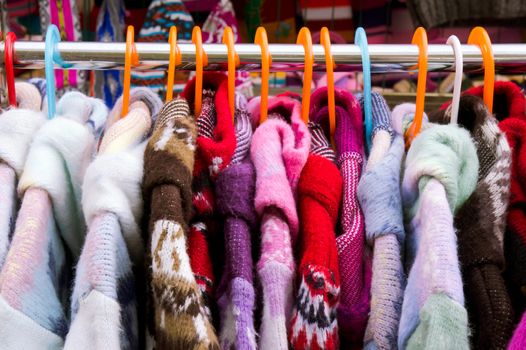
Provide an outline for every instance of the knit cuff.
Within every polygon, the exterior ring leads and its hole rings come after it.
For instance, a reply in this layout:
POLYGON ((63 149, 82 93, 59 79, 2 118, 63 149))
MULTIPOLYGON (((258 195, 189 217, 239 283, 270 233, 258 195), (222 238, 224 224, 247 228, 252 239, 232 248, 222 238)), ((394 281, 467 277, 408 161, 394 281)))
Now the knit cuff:
MULTIPOLYGON (((388 132, 392 137, 393 131, 391 125, 391 112, 387 103, 383 96, 379 93, 375 91, 371 92, 372 112, 372 137, 380 130, 384 130, 388 132)), ((355 95, 361 107, 362 111, 364 111, 364 103, 365 99, 363 93, 358 93, 355 95)))
MULTIPOLYGON (((142 102, 148 107, 151 117, 153 125, 160 110, 163 105, 163 103, 157 94, 152 91, 148 88, 144 87, 137 87, 130 90, 130 95, 129 106, 136 102, 142 102)), ((122 95, 115 103, 108 117, 106 125, 106 130, 110 126, 116 123, 121 118, 122 108, 122 95)))
POLYGON ((216 204, 220 212, 225 216, 231 216, 244 219, 252 228, 256 226, 256 214, 254 208, 255 178, 255 172, 252 163, 247 161, 242 163, 233 165, 221 172, 218 176, 215 184, 216 204))

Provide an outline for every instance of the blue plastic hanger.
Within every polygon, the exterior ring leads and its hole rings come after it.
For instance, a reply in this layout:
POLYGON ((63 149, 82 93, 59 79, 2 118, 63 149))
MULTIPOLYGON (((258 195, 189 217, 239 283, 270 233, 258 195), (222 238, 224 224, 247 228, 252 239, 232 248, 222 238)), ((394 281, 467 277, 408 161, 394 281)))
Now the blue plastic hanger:
POLYGON ((64 68, 68 68, 73 65, 65 63, 56 49, 56 45, 60 40, 60 34, 56 25, 52 24, 47 28, 45 43, 45 68, 46 90, 48 109, 48 119, 52 119, 55 114, 55 85, 54 62, 64 68))
POLYGON ((358 45, 361 51, 363 72, 364 87, 363 92, 364 99, 365 129, 365 135, 367 151, 370 151, 372 143, 372 108, 371 67, 366 32, 362 27, 358 27, 355 33, 355 45, 358 45))

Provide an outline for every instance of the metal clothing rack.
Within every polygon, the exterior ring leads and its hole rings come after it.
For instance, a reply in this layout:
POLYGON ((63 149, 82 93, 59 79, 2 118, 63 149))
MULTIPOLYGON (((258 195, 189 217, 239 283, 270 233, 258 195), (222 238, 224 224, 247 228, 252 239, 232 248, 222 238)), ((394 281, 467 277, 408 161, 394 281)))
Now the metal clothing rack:
MULTIPOLYGON (((55 46, 65 62, 72 64, 71 69, 95 70, 114 69, 124 69, 125 43, 89 42, 60 42, 55 46)), ((418 50, 416 45, 372 44, 369 48, 372 73, 403 72, 413 72, 417 70, 418 50)), ((519 74, 526 73, 526 44, 493 44, 492 48, 495 61, 496 74, 519 74)), ((269 44, 269 51, 272 57, 271 71, 303 71, 304 50, 302 45, 288 44, 269 44)), ((135 43, 141 63, 132 70, 167 69, 170 45, 166 43, 135 43)), ((28 41, 16 41, 14 45, 15 59, 15 68, 24 69, 40 69, 44 67, 44 42, 28 41)), ((347 44, 333 44, 331 50, 336 66, 335 71, 361 71, 361 53, 358 46, 347 44)), ((428 47, 428 72, 454 71, 454 54, 451 46, 433 44, 428 47)), ((261 54, 260 47, 255 44, 235 44, 235 50, 241 62, 237 69, 247 71, 260 71, 261 54)), ((204 70, 227 70, 227 47, 222 44, 202 44, 208 58, 208 65, 204 70)), ((462 45, 464 60, 464 73, 482 72, 482 58, 479 47, 472 45, 462 45)), ((182 55, 182 62, 176 69, 190 71, 195 69, 195 48, 193 44, 179 43, 179 49, 182 55)), ((315 63, 314 71, 325 71, 325 59, 323 47, 319 45, 313 45, 315 63)), ((4 52, 4 43, 0 41, 0 66, 3 66, 4 52)))

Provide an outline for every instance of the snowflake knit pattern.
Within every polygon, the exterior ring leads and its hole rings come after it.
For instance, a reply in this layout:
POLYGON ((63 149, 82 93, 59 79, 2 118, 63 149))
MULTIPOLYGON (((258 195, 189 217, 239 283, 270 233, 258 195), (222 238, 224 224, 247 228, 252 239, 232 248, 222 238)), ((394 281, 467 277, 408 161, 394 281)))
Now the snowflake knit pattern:
POLYGON ((289 335, 290 344, 293 349, 339 349, 339 344, 337 317, 337 305, 339 300, 340 282, 335 234, 335 230, 342 190, 342 180, 338 168, 331 159, 334 159, 334 152, 330 147, 321 127, 314 123, 308 123, 311 134, 311 153, 302 171, 298 187, 299 214, 301 222, 299 240, 300 247, 299 286, 296 297, 289 335), (327 155, 327 157, 318 155, 314 152, 327 155))

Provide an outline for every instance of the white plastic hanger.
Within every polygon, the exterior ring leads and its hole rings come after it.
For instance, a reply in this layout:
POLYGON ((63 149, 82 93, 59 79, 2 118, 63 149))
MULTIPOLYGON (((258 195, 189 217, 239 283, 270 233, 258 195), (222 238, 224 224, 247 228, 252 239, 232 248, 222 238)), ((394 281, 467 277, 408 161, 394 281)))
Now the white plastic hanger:
POLYGON ((451 107, 451 111, 450 124, 457 124, 462 82, 463 76, 463 55, 460 42, 457 36, 451 35, 447 40, 447 44, 452 45, 455 57, 455 73, 453 93, 453 97, 451 107))

